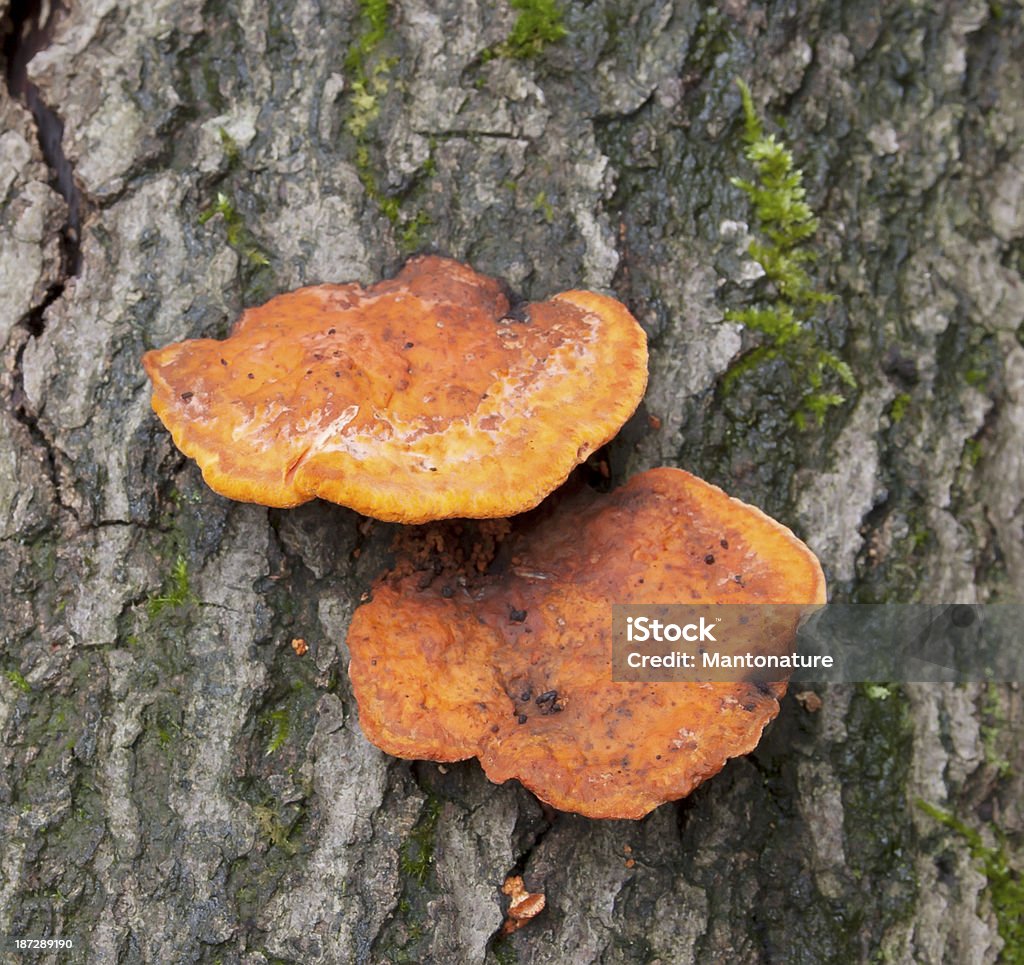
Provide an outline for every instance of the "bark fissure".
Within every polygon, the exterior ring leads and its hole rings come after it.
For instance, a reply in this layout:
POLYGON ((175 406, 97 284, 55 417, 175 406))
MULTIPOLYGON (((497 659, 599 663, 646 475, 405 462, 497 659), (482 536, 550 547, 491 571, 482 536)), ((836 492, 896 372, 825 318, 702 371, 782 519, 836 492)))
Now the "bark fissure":
POLYGON ((33 310, 26 326, 33 335, 39 335, 44 327, 44 312, 63 292, 67 280, 79 273, 81 260, 80 247, 81 195, 75 182, 73 168, 63 149, 64 123, 56 110, 45 102, 38 88, 28 77, 28 64, 34 56, 49 45, 57 23, 65 8, 59 3, 49 4, 39 0, 13 0, 8 13, 7 29, 2 33, 2 47, 5 64, 5 78, 9 94, 27 107, 35 120, 40 148, 51 173, 51 184, 65 200, 67 207, 67 220, 61 231, 62 272, 59 282, 50 287, 41 305, 33 310))
MULTIPOLYGON (((25 428, 34 448, 39 452, 46 478, 52 488, 56 502, 62 509, 67 510, 77 519, 77 514, 72 506, 67 505, 62 496, 59 468, 55 445, 40 424, 39 420, 30 405, 25 389, 24 379, 23 356, 31 339, 23 337, 21 343, 17 348, 11 373, 11 411, 16 421, 25 428)), ((41 328, 33 334, 32 318, 43 313, 44 306, 31 312, 28 318, 20 320, 20 324, 34 337, 42 332, 41 328)))
POLYGON ((23 360, 29 342, 45 333, 47 310, 63 296, 69 279, 77 275, 81 264, 80 239, 81 196, 74 179, 73 168, 62 147, 64 124, 58 113, 45 102, 37 86, 28 76, 28 66, 33 57, 50 43, 57 23, 65 8, 59 3, 50 4, 39 0, 13 0, 0 32, 0 49, 3 55, 5 80, 8 93, 28 109, 35 123, 40 150, 51 175, 50 184, 65 200, 67 216, 60 230, 60 268, 55 281, 48 286, 41 299, 19 319, 17 325, 29 334, 17 346, 11 371, 11 410, 15 418, 27 431, 35 447, 42 455, 42 463, 58 504, 77 518, 77 513, 62 497, 57 449, 31 407, 25 388, 23 360))

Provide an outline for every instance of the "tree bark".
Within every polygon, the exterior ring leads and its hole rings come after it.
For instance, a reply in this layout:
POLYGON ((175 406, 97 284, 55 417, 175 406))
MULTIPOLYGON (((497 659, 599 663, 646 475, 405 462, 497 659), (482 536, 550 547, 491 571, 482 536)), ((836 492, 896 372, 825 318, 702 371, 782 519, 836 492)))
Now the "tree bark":
POLYGON ((413 250, 438 249, 503 278, 529 299, 580 286, 615 292, 650 335, 651 382, 643 409, 610 450, 615 481, 655 465, 681 465, 790 524, 823 559, 833 600, 979 602, 1024 598, 1024 37, 1017 5, 748 4, 566 2, 563 36, 518 52, 510 42, 519 13, 505 5, 394 0, 379 31, 370 4, 87 0, 60 11, 18 85, 24 10, 4 1, 9 92, 0 93, 0 326, 4 403, 0 416, 0 934, 14 960, 116 962, 995 962, 1009 930, 969 842, 919 808, 919 800, 945 809, 1020 866, 1024 708, 1016 686, 818 687, 822 708, 788 697, 760 747, 683 800, 632 823, 552 813, 518 785, 491 785, 474 761, 443 766, 392 760, 363 739, 346 674, 345 628, 361 594, 384 565, 393 528, 324 503, 285 512, 229 502, 210 492, 152 414, 139 358, 146 349, 190 336, 223 336, 243 307, 305 283, 378 280, 413 250), (818 344, 849 362, 859 385, 818 424, 793 425, 809 375, 781 356, 727 386, 723 376, 754 341, 724 314, 765 296, 745 246, 758 225, 733 176, 748 178, 737 77, 747 81, 766 126, 792 147, 820 222, 811 274, 833 296, 810 324, 818 344), (547 909, 515 934, 502 937, 502 881, 514 871, 547 897, 547 909), (71 938, 71 951, 18 952, 14 938, 71 938), (61 121, 69 182, 46 114, 23 107, 28 96, 61 121))

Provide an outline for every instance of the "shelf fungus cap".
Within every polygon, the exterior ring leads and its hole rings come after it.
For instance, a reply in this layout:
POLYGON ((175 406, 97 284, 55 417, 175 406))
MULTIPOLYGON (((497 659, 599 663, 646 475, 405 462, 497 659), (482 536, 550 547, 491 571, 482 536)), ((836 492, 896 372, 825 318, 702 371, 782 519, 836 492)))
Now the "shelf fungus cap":
MULTIPOLYGON (((816 604, 825 602, 825 581, 817 558, 785 526, 682 470, 663 468, 645 472, 608 496, 589 492, 569 497, 554 510, 542 507, 501 543, 488 568, 464 553, 471 565, 455 563, 454 538, 435 526, 396 558, 396 568, 376 582, 371 600, 356 610, 349 632, 350 672, 363 732, 380 749, 399 757, 451 762, 476 756, 493 782, 516 778, 552 807, 593 817, 639 819, 663 802, 684 797, 733 757, 750 752, 777 711, 786 682, 719 681, 615 682, 612 673, 612 603, 816 604)), ((780 608, 790 615, 774 618, 772 652, 789 652, 801 608, 780 608)))
POLYGON ((396 277, 365 289, 357 284, 313 286, 282 295, 244 313, 226 340, 189 340, 146 353, 142 362, 153 384, 153 406, 181 451, 197 461, 210 488, 230 498, 288 508, 321 497, 383 520, 411 523, 454 517, 504 517, 530 509, 565 480, 573 468, 616 434, 642 399, 647 377, 646 337, 636 321, 619 301, 592 292, 570 291, 514 310, 500 283, 454 261, 428 255, 410 260, 396 277))

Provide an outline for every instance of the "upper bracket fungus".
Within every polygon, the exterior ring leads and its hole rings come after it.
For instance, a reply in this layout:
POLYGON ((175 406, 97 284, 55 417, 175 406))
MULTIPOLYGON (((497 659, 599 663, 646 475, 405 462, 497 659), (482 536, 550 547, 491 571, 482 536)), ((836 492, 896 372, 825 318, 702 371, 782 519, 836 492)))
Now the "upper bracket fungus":
POLYGON ((500 283, 450 259, 427 256, 410 260, 396 277, 365 289, 357 284, 315 286, 284 294, 244 313, 226 340, 194 339, 146 353, 143 364, 154 385, 153 406, 180 450, 197 461, 209 486, 226 497, 288 508, 321 497, 383 520, 411 523, 454 517, 504 517, 531 509, 563 481, 577 464, 613 437, 639 404, 647 383, 646 335, 625 307, 614 299, 586 291, 570 291, 514 310, 500 283))
POLYGON ((825 581, 817 558, 789 530, 760 512, 681 470, 665 468, 645 472, 608 496, 587 492, 570 497, 552 513, 542 508, 503 542, 488 566, 474 550, 444 544, 453 537, 439 526, 419 535, 420 545, 398 555, 396 569, 375 584, 371 599, 355 612, 349 632, 350 672, 364 734, 381 749, 400 757, 450 761, 477 756, 489 778, 500 783, 514 777, 552 806, 592 817, 640 818, 663 802, 683 797, 732 758, 754 749, 766 724, 776 715, 785 682, 616 682, 612 681, 611 603, 817 603, 825 601, 825 581))

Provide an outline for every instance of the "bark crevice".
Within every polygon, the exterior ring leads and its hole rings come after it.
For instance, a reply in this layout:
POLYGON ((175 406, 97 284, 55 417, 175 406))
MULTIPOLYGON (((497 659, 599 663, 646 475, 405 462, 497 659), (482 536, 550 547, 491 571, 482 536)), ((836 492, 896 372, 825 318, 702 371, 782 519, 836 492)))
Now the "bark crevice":
POLYGON ((57 110, 45 102, 38 87, 29 77, 28 66, 33 57, 48 46, 65 8, 59 3, 49 4, 39 0, 14 0, 9 7, 0 38, 5 65, 5 79, 9 96, 25 105, 35 121, 39 145, 44 159, 51 172, 51 185, 65 201, 67 206, 67 219, 61 231, 62 272, 59 281, 50 287, 42 303, 23 322, 33 336, 41 334, 45 327, 44 310, 62 295, 68 279, 77 275, 81 266, 80 233, 82 197, 75 181, 73 167, 63 148, 64 123, 57 110))

